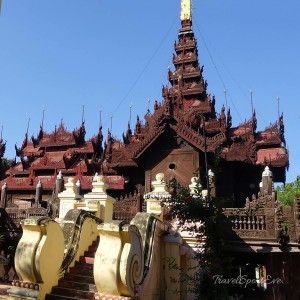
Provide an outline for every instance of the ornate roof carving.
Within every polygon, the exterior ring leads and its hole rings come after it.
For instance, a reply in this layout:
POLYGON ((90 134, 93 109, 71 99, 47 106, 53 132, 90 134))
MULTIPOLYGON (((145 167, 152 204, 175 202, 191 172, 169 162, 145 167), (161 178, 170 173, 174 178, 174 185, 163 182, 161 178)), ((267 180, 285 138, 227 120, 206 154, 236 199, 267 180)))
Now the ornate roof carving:
MULTIPOLYGON (((33 183, 42 176, 43 170, 62 170, 69 174, 76 174, 82 183, 83 188, 91 185, 90 178, 96 171, 106 175, 121 175, 122 168, 138 167, 140 159, 150 154, 146 151, 165 133, 171 131, 171 135, 181 138, 200 152, 211 152, 220 151, 221 159, 225 161, 240 161, 255 165, 267 165, 280 168, 281 172, 285 172, 284 167, 288 166, 288 155, 285 145, 283 115, 279 118, 278 122, 263 131, 257 132, 257 118, 254 110, 250 119, 236 127, 232 127, 232 119, 229 108, 226 112, 224 105, 219 113, 215 109, 215 97, 207 93, 208 84, 203 75, 203 66, 199 66, 198 57, 197 41, 192 30, 192 18, 184 18, 181 23, 183 27, 179 30, 178 39, 174 45, 173 70, 169 69, 168 74, 170 85, 162 88, 162 103, 155 101, 153 114, 148 108, 143 121, 137 115, 136 124, 132 129, 128 123, 122 142, 115 139, 109 130, 105 143, 101 126, 99 132, 86 143, 85 138, 85 125, 83 121, 80 127, 72 132, 68 131, 62 122, 49 134, 45 132, 41 126, 37 137, 28 141, 27 132, 20 148, 15 146, 17 156, 21 157, 21 161, 5 173, 17 189, 23 181, 24 187, 31 186, 27 182, 29 175, 33 178, 33 183), (17 173, 19 178, 11 177, 17 173)), ((0 158, 5 145, 0 140, 0 158)), ((47 183, 42 182, 45 190, 47 183)), ((51 174, 46 178, 51 178, 51 174)))

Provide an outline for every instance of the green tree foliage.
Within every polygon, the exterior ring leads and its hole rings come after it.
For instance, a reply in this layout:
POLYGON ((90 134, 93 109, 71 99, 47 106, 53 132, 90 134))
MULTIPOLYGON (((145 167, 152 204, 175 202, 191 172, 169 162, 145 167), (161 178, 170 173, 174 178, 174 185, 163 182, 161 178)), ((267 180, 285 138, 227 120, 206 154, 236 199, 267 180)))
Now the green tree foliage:
POLYGON ((295 197, 296 196, 300 195, 300 176, 297 176, 297 178, 294 182, 285 184, 286 185, 281 185, 276 188, 277 196, 278 201, 284 205, 287 206, 287 205, 291 205, 295 197))
POLYGON ((198 267, 194 271, 192 276, 185 274, 181 275, 188 282, 189 290, 195 294, 198 299, 220 300, 229 299, 230 289, 230 285, 215 284, 215 275, 227 277, 234 272, 236 268, 233 262, 233 258, 224 251, 224 247, 226 239, 232 233, 230 220, 222 214, 222 209, 218 206, 218 202, 214 199, 207 200, 202 197, 201 190, 198 188, 195 195, 190 195, 189 190, 173 183, 173 197, 164 204, 168 209, 169 219, 178 219, 181 226, 190 231, 193 235, 197 237, 199 243, 199 247, 195 257, 198 262, 198 267))

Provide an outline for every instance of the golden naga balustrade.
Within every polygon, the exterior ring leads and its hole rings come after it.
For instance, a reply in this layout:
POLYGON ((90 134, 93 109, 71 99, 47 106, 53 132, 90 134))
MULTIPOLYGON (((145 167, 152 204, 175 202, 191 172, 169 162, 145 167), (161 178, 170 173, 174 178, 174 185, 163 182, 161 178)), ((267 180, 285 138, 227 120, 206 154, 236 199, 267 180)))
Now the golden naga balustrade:
MULTIPOLYGON (((95 189, 91 194, 79 199, 79 204, 86 200, 87 209, 72 209, 66 212, 65 218, 59 220, 60 224, 48 217, 31 217, 22 221, 23 235, 16 250, 15 265, 19 279, 14 282, 15 287, 10 289, 10 293, 16 297, 24 295, 41 300, 46 298, 61 277, 71 269, 98 236, 99 243, 93 263, 93 276, 96 288, 95 299, 101 299, 108 296, 147 299, 181 299, 178 291, 182 291, 180 269, 181 264, 186 266, 189 257, 196 251, 197 239, 187 234, 184 228, 178 228, 170 227, 171 223, 164 220, 165 207, 161 205, 162 201, 171 198, 163 174, 158 174, 152 183, 154 190, 144 196, 147 203, 147 213, 137 213, 130 223, 123 221, 112 221, 111 201, 105 196, 106 192, 103 186, 103 178, 95 176, 95 189), (91 206, 94 202, 103 201, 104 197, 108 200, 100 206, 91 206), (104 222, 95 215, 102 215, 108 220, 104 222)), ((294 251, 299 248, 300 208, 300 197, 296 198, 292 208, 283 208, 276 201, 271 172, 267 166, 262 177, 259 194, 250 201, 248 199, 244 208, 223 209, 223 213, 227 216, 232 223, 232 234, 225 243, 231 250, 244 248, 245 251, 284 251, 288 249, 294 251)), ((65 187, 70 199, 74 197, 74 182, 71 179, 65 187)), ((197 197, 197 178, 193 178, 190 187, 192 197, 197 197)), ((66 197, 61 197, 64 202, 66 197)), ((64 195, 64 191, 58 195, 64 195)))

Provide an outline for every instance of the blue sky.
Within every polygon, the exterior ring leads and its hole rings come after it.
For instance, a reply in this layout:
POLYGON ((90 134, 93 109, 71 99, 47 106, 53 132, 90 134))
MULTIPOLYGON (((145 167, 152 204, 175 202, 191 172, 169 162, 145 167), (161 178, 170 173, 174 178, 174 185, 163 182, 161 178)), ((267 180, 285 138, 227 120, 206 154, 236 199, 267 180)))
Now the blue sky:
MULTIPOLYGON (((129 108, 132 104, 132 126, 134 126, 136 115, 143 117, 148 107, 149 98, 151 111, 155 100, 161 101, 161 89, 163 84, 167 84, 167 66, 172 67, 173 46, 179 28, 180 0, 122 1, 92 0, 55 0, 49 1, 27 0, 3 0, 0 21, 0 93, 1 113, 0 124, 3 128, 3 139, 7 141, 6 157, 14 158, 14 144, 21 145, 30 116, 29 136, 37 135, 42 118, 42 112, 45 108, 44 129, 51 133, 62 119, 69 131, 80 126, 84 104, 87 138, 92 137, 98 131, 100 109, 105 132, 110 125, 110 118, 112 114, 113 134, 120 139, 129 119, 129 108)), ((300 35, 299 0, 262 0, 241 1, 235 0, 194 0, 193 27, 198 43, 200 65, 204 65, 204 76, 208 83, 208 91, 216 96, 218 112, 224 103, 224 87, 227 91, 227 100, 232 112, 234 126, 251 117, 251 108, 249 90, 253 89, 253 101, 257 114, 259 131, 278 120, 276 96, 280 96, 280 112, 284 113, 286 139, 290 154, 290 170, 287 174, 287 181, 293 181, 300 172, 299 154, 300 144, 300 106, 299 102, 300 60, 300 35)))

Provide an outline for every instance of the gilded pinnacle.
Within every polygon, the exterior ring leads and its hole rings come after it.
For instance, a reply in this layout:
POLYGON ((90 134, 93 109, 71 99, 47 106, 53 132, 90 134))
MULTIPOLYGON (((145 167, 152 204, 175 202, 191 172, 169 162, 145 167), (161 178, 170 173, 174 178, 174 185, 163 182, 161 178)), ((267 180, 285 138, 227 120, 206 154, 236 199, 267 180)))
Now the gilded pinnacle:
POLYGON ((191 1, 193 0, 181 0, 181 21, 190 20, 192 19, 191 8, 191 1))

